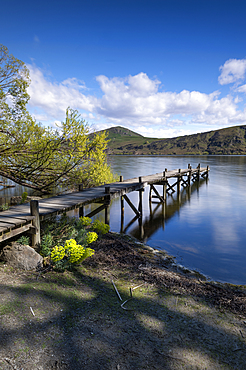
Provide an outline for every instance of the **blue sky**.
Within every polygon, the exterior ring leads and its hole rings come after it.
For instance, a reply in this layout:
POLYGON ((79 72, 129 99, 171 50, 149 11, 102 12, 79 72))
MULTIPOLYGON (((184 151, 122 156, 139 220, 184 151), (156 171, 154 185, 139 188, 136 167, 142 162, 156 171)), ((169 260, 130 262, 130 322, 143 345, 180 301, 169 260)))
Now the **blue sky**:
POLYGON ((159 137, 172 137, 238 125, 246 124, 246 82, 245 78, 246 66, 246 2, 238 0, 130 0, 121 0, 37 1, 1 0, 0 43, 8 47, 9 52, 26 63, 29 69, 32 82, 29 88, 30 99, 29 110, 37 120, 45 124, 53 125, 65 119, 65 110, 69 106, 80 111, 82 116, 96 130, 118 125, 129 128, 146 136, 159 137))

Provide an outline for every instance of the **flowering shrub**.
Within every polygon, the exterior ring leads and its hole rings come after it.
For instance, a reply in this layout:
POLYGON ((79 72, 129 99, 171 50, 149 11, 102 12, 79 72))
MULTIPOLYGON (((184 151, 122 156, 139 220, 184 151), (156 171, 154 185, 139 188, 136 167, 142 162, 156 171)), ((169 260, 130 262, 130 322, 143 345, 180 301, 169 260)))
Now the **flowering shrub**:
POLYGON ((80 217, 79 219, 82 225, 85 226, 89 226, 92 222, 91 218, 87 217, 80 217))
POLYGON ((88 232, 86 236, 86 240, 87 244, 91 244, 92 242, 96 241, 98 237, 97 233, 93 232, 88 232))
POLYGON ((95 220, 92 225, 92 228, 96 230, 98 232, 102 234, 104 234, 108 233, 110 228, 109 225, 106 224, 98 220, 95 220))
POLYGON ((92 249, 87 247, 88 245, 97 240, 98 234, 106 234, 109 230, 109 226, 98 220, 93 221, 88 217, 81 217, 80 219, 70 218, 63 216, 60 219, 56 220, 52 223, 43 224, 43 228, 41 230, 42 234, 40 252, 56 269, 61 271, 74 265, 78 265, 96 252, 92 249))
MULTIPOLYGON (((55 246, 52 250, 50 254, 50 258, 53 263, 54 263, 56 268, 61 269, 65 269, 63 268, 69 267, 70 264, 78 264, 80 263, 88 257, 94 254, 94 250, 90 248, 86 248, 83 246, 77 243, 74 239, 66 240, 66 241, 63 248, 63 246, 55 246), (55 263, 59 262, 59 264, 55 263)), ((89 233, 86 235, 91 234, 96 234, 91 236, 90 237, 92 241, 93 241, 97 239, 97 234, 95 233, 89 233)))
POLYGON ((82 262, 87 258, 93 255, 95 252, 94 250, 90 248, 86 248, 83 255, 82 256, 78 261, 77 263, 81 263, 82 262))
POLYGON ((63 259, 65 255, 65 248, 61 246, 56 246, 52 249, 50 257, 53 262, 57 262, 63 259))

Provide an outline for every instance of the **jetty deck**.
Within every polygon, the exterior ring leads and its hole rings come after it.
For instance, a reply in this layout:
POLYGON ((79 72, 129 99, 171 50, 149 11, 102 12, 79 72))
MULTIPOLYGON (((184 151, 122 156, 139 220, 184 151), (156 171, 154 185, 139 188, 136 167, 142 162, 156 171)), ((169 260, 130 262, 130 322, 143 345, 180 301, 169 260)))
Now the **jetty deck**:
POLYGON ((203 168, 199 166, 193 169, 189 164, 187 169, 166 170, 160 173, 124 180, 120 176, 120 181, 92 188, 85 189, 81 191, 55 196, 37 201, 34 200, 29 203, 14 206, 7 210, 0 213, 0 243, 8 239, 25 232, 32 234, 32 244, 34 246, 40 242, 40 221, 49 218, 53 215, 61 214, 79 208, 79 214, 84 217, 84 206, 93 203, 103 203, 96 209, 85 216, 91 217, 105 208, 105 220, 107 223, 108 217, 108 210, 111 199, 120 197, 126 201, 139 218, 142 214, 142 191, 150 184, 150 201, 152 197, 152 190, 155 194, 154 197, 159 199, 160 202, 165 202, 166 195, 176 191, 180 193, 181 185, 184 187, 191 185, 191 181, 197 181, 201 177, 208 176, 209 166, 203 168), (139 191, 139 203, 138 208, 134 206, 126 194, 134 191, 139 191), (163 193, 161 196, 154 185, 163 185, 163 193), (169 181, 174 178, 176 182, 172 184, 169 181))

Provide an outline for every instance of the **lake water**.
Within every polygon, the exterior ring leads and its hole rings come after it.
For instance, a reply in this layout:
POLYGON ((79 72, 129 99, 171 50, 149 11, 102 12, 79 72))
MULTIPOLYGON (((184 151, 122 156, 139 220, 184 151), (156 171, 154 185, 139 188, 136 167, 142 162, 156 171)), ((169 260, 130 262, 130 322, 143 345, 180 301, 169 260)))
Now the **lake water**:
MULTIPOLYGON (((143 212, 142 225, 137 219, 131 224, 135 215, 125 201, 124 227, 125 232, 141 240, 155 248, 165 250, 176 258, 177 262, 185 266, 199 271, 214 280, 239 284, 246 284, 246 197, 245 193, 246 187, 246 156, 131 156, 109 156, 109 161, 114 171, 119 175, 123 175, 124 179, 162 172, 165 168, 170 169, 187 168, 188 162, 195 168, 199 162, 203 168, 209 165, 210 169, 208 180, 193 184, 189 191, 185 188, 181 194, 181 198, 177 200, 177 193, 167 197, 166 205, 155 203, 149 203, 149 188, 147 187, 143 194, 143 212)), ((121 231, 120 199, 114 199, 111 205, 110 212, 110 227, 112 231, 121 231)), ((20 195, 25 191, 31 194, 30 190, 18 187, 6 189, 0 192, 0 197, 9 199, 12 195, 20 195)), ((133 192, 128 195, 136 207, 138 203, 138 192, 133 192)), ((96 216, 103 220, 104 216, 103 212, 96 216)), ((95 206, 86 206, 87 213, 95 206)), ((162 191, 161 187, 156 188, 162 191)))
MULTIPOLYGON (((177 262, 187 267, 196 269, 214 280, 239 284, 246 284, 246 175, 246 156, 165 156, 161 157, 133 156, 110 156, 109 161, 114 171, 126 179, 138 176, 152 174, 168 169, 187 168, 188 162, 195 168, 200 162, 202 167, 210 166, 208 181, 201 181, 199 185, 194 183, 189 191, 184 190, 181 195, 181 200, 178 200, 176 194, 167 197, 167 203, 164 210, 162 205, 156 203, 149 204, 149 188, 145 189, 144 195, 143 224, 142 230, 137 220, 125 231, 129 234, 143 240, 152 247, 165 250, 177 258, 177 262)), ((115 200, 112 204, 110 214, 110 226, 112 231, 120 231, 121 227, 120 206, 119 200, 115 200)), ((134 218, 134 214, 125 201, 125 213, 124 228, 134 218)), ((134 204, 138 205, 138 192, 128 194, 134 204)))

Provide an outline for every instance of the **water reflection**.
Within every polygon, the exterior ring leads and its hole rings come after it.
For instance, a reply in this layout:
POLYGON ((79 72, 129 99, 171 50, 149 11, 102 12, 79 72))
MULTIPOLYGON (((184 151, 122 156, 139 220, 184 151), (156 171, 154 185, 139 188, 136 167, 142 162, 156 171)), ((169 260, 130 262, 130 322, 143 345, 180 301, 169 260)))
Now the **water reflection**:
MULTIPOLYGON (((199 193, 199 188, 207 183, 208 179, 202 179, 198 182, 194 182, 190 187, 183 188, 181 192, 175 196, 171 195, 167 196, 166 203, 158 202, 149 202, 149 216, 144 219, 145 220, 140 219, 133 229, 131 229, 130 234, 134 237, 145 242, 154 234, 155 234, 158 229, 162 228, 163 231, 165 228, 165 224, 173 217, 180 212, 181 207, 191 200, 191 197, 194 192, 199 193)), ((123 231, 126 232, 128 228, 133 222, 137 218, 134 218, 127 226, 123 231)))
POLYGON ((11 202, 11 198, 13 197, 20 196, 24 193, 22 192, 27 192, 28 195, 33 195, 34 193, 32 189, 19 185, 8 179, 4 178, 0 176, 0 205, 7 204, 5 203, 10 204, 11 202))

